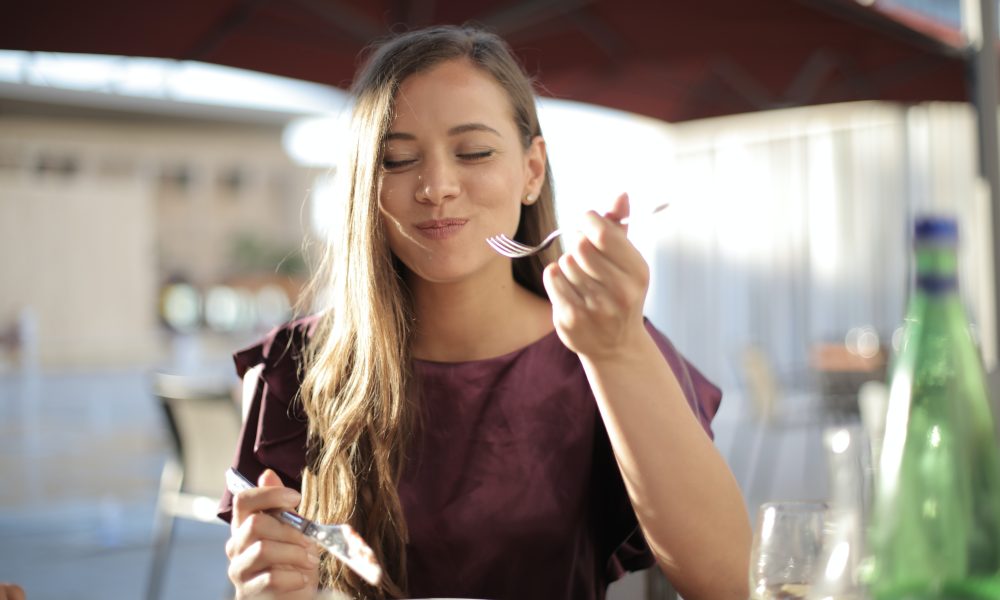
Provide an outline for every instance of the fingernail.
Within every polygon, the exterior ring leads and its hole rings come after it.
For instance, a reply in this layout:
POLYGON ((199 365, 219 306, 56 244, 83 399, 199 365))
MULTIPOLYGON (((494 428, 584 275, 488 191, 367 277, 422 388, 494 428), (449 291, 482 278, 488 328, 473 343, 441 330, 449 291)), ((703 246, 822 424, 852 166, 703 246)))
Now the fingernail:
POLYGON ((284 498, 290 503, 294 503, 296 506, 301 500, 301 494, 293 489, 286 488, 283 493, 284 498))
POLYGON ((318 564, 320 561, 320 557, 312 552, 308 552, 307 555, 309 562, 314 565, 318 564))

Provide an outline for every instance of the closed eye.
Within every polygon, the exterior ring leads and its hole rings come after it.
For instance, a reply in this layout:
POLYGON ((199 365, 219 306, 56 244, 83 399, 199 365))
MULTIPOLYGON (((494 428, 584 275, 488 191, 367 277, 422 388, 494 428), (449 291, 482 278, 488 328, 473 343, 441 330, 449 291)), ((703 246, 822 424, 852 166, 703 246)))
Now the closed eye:
POLYGON ((487 159, 491 157, 495 154, 495 150, 491 149, 481 151, 464 153, 459 153, 457 156, 463 160, 470 161, 475 161, 487 159))
POLYGON ((383 168, 389 171, 395 171, 403 169, 415 163, 417 159, 405 159, 395 160, 384 158, 382 162, 383 168))

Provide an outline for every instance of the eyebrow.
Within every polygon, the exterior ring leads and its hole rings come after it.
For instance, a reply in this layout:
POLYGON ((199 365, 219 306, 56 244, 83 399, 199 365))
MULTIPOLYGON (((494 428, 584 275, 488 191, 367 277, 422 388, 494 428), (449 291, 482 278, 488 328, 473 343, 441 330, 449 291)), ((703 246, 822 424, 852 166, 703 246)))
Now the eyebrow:
MULTIPOLYGON (((474 131, 478 131, 491 133, 499 137, 500 133, 493 128, 482 123, 465 123, 453 127, 448 130, 447 135, 452 136, 474 131)), ((395 140, 407 140, 409 141, 416 140, 416 136, 410 133, 402 132, 391 132, 385 137, 386 141, 395 140)))

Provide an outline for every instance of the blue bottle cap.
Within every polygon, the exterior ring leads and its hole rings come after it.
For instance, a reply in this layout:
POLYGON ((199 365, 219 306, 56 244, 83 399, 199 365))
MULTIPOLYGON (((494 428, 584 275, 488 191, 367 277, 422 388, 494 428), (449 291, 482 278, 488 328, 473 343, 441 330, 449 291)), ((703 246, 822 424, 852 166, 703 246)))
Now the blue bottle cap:
POLYGON ((931 216, 921 216, 916 219, 914 230, 915 242, 924 242, 955 243, 958 237, 958 226, 955 217, 931 216))

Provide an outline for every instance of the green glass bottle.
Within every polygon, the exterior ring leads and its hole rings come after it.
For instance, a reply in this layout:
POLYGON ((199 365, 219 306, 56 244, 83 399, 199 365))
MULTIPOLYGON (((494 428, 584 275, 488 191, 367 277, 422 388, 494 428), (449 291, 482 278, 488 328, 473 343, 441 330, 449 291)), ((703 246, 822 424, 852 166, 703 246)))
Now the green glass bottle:
POLYGON ((980 356, 970 335, 967 318, 957 291, 957 225, 951 218, 919 218, 915 228, 916 282, 908 304, 902 345, 892 367, 885 436, 875 489, 875 503, 870 530, 871 567, 867 579, 872 600, 1000 600, 1000 459, 980 356))

